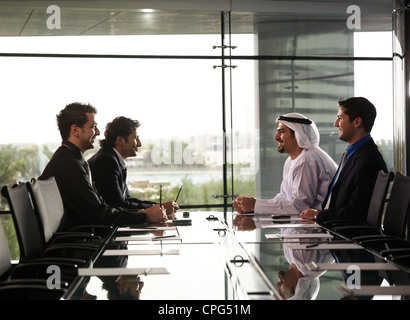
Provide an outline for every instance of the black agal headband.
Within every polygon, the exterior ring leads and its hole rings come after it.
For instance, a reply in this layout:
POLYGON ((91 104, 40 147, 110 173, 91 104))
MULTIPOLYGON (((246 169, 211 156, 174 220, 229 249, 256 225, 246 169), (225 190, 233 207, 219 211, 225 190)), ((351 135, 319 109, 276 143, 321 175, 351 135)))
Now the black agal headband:
POLYGON ((286 121, 295 123, 308 124, 312 124, 312 121, 309 119, 301 118, 289 117, 285 116, 281 116, 276 120, 281 121, 286 121))

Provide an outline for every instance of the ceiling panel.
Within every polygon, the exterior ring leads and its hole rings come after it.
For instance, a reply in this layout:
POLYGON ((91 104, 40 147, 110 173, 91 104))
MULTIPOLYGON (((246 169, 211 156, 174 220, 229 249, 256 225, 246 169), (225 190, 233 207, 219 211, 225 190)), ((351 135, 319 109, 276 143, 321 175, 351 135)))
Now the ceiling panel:
MULTIPOLYGON (((183 34, 216 34, 220 32, 220 13, 218 3, 225 4, 229 3, 232 9, 238 9, 232 12, 233 33, 252 33, 256 25, 261 23, 317 21, 344 21, 347 16, 345 8, 349 3, 341 1, 297 1, 239 0, 203 1, 199 0, 161 1, 157 0, 147 1, 89 1, 54 1, 61 4, 61 29, 47 29, 47 19, 52 15, 45 12, 50 2, 40 1, 0 1, 0 36, 100 35, 183 34), (168 10, 154 9, 143 9, 150 4, 156 8, 164 7, 168 10), (202 10, 206 3, 216 10, 202 10), (199 10, 189 10, 197 2, 199 10), (169 8, 171 7, 180 8, 179 10, 169 8), (18 2, 21 5, 11 5, 18 2), (239 9, 248 9, 242 12, 239 9)), ((366 30, 391 30, 391 0, 363 0, 354 2, 361 5, 363 17, 363 25, 366 30)))
POLYGON ((117 12, 101 11, 83 11, 74 9, 66 10, 61 10, 61 29, 49 29, 47 26, 47 19, 51 17, 51 14, 47 14, 46 10, 35 9, 32 15, 21 33, 22 36, 46 36, 51 35, 55 36, 62 35, 80 35, 95 27, 95 26, 103 23, 112 18, 117 12))
POLYGON ((100 35, 113 34, 122 35, 133 34, 138 35, 169 34, 210 34, 219 33, 221 29, 220 24, 220 12, 202 12, 180 11, 160 11, 156 10, 155 12, 121 12, 110 19, 88 30, 85 34, 90 35, 100 35))

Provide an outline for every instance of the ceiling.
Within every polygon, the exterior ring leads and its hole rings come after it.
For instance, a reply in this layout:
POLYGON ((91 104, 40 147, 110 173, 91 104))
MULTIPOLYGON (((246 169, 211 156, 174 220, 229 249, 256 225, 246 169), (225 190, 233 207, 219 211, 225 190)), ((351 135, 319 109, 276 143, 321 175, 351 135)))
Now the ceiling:
MULTIPOLYGON (((0 1, 0 36, 52 36, 75 35, 121 35, 186 34, 208 34, 221 33, 221 11, 231 12, 232 28, 232 33, 253 33, 256 25, 267 23, 273 23, 311 21, 339 21, 344 23, 349 15, 346 11, 351 2, 343 1, 279 1, 257 0, 180 0, 172 1, 168 0, 132 1, 92 1, 88 0, 54 1, 0 1), (47 14, 47 9, 51 2, 59 7, 61 16, 61 29, 51 29, 47 27, 47 20, 57 16, 57 12, 53 11, 47 14)), ((370 30, 391 30, 391 21, 392 1, 387 0, 355 1, 361 11, 363 29, 370 30)))

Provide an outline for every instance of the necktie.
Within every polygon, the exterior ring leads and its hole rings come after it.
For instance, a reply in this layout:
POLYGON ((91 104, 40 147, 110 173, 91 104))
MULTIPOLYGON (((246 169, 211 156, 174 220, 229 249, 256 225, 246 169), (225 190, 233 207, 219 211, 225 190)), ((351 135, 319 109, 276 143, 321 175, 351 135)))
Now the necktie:
POLYGON ((92 182, 91 171, 88 163, 85 159, 84 164, 84 166, 88 175, 90 185, 92 185, 92 182))
POLYGON ((127 185, 126 181, 127 175, 127 170, 128 169, 124 168, 122 170, 122 186, 121 186, 124 199, 125 198, 127 198, 127 185))
POLYGON ((338 170, 337 175, 334 180, 329 196, 326 204, 325 209, 327 209, 329 208, 332 192, 332 190, 337 181, 344 166, 347 161, 348 157, 348 155, 347 151, 345 151, 342 157, 342 160, 338 170))

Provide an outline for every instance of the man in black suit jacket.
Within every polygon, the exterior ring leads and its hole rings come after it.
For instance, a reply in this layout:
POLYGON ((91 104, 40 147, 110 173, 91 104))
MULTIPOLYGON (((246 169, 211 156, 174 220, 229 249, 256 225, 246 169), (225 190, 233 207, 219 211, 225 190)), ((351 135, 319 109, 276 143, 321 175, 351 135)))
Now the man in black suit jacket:
MULTIPOLYGON (((131 197, 129 191, 126 181, 127 177, 126 158, 136 156, 138 148, 142 146, 141 142, 137 133, 137 129, 140 125, 138 121, 123 117, 118 117, 106 125, 105 138, 100 141, 101 149, 88 160, 92 174, 92 179, 99 193, 108 204, 119 207, 133 209, 139 209, 148 208, 155 204, 154 202, 144 201, 131 197)), ((178 208, 177 204, 172 201, 163 203, 168 215, 173 214, 178 208)))
POLYGON ((361 97, 354 97, 344 100, 339 100, 339 109, 336 120, 334 125, 339 129, 339 139, 348 142, 348 147, 346 151, 347 161, 344 165, 340 165, 338 171, 329 187, 327 195, 322 205, 322 210, 307 209, 300 214, 302 218, 315 220, 322 225, 325 221, 339 219, 354 219, 365 221, 372 194, 379 170, 387 171, 387 167, 385 162, 370 134, 372 128, 376 117, 376 110, 372 103, 366 99, 361 97))
POLYGON ((90 178, 88 164, 84 157, 84 152, 94 147, 95 138, 100 134, 94 117, 97 111, 94 107, 88 104, 73 103, 66 106, 57 116, 57 123, 63 140, 62 144, 56 151, 39 178, 41 180, 47 179, 54 176, 58 185, 64 205, 64 214, 59 229, 64 230, 78 225, 87 224, 118 226, 137 224, 145 222, 158 222, 167 220, 165 211, 158 206, 142 210, 126 210, 107 205, 102 199, 93 186, 90 178))

